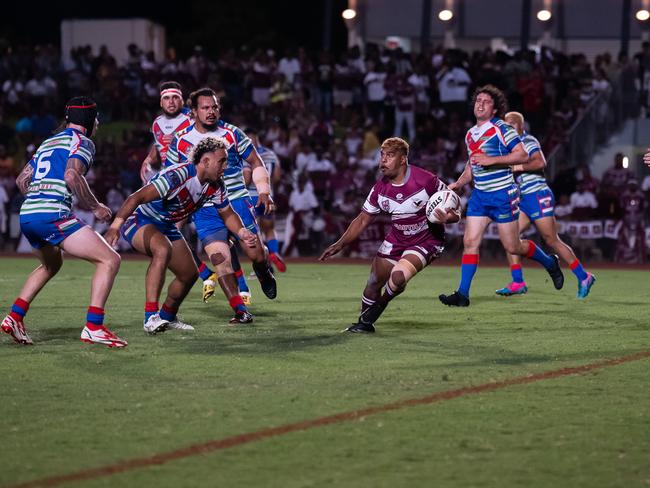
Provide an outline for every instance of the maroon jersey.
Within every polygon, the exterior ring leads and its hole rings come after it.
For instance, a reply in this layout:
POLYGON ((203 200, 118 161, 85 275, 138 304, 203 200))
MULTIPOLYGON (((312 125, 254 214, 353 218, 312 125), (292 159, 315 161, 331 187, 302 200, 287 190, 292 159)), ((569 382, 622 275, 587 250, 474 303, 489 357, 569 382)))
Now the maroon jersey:
POLYGON ((363 211, 373 215, 384 213, 389 214, 391 218, 391 229, 386 238, 387 243, 400 246, 418 244, 433 237, 441 245, 444 241, 444 224, 430 224, 425 215, 426 204, 432 194, 447 187, 437 176, 419 167, 409 165, 407 171, 405 181, 398 185, 392 184, 387 177, 384 177, 375 184, 369 194, 363 206, 363 211))

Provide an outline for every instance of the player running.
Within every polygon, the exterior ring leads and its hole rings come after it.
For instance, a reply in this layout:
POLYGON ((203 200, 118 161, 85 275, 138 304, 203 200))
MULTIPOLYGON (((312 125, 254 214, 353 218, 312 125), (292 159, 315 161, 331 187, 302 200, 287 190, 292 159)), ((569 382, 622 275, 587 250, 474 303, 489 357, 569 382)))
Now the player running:
POLYGON ((497 222, 500 239, 507 252, 511 254, 523 255, 540 263, 548 272, 556 289, 562 289, 564 278, 556 255, 549 256, 532 241, 520 239, 518 225, 518 189, 514 181, 511 166, 528 160, 527 153, 516 131, 502 120, 507 106, 505 95, 497 88, 491 85, 477 88, 473 96, 475 117, 478 123, 468 131, 465 140, 468 149, 469 159, 463 172, 456 182, 449 185, 451 190, 458 190, 474 179, 474 188, 468 202, 466 224, 463 241, 464 247, 461 268, 461 278, 458 290, 449 295, 441 294, 438 299, 447 306, 470 306, 469 293, 472 280, 478 267, 480 246, 484 232, 491 221, 497 222))
MULTIPOLYGON (((207 137, 197 143, 187 162, 164 169, 153 178, 150 183, 128 197, 123 204, 105 235, 108 242, 114 245, 118 241, 121 228, 123 237, 137 251, 152 258, 146 274, 146 295, 144 329, 150 335, 171 328, 186 330, 193 330, 192 326, 181 321, 177 315, 180 306, 198 276, 198 270, 186 241, 174 223, 185 219, 201 208, 211 208, 220 215, 226 227, 249 247, 259 246, 257 237, 243 226, 241 220, 230 205, 222 178, 227 162, 227 142, 223 139, 207 137), (166 300, 159 310, 159 300, 167 268, 176 276, 168 288, 166 300)), ((219 256, 212 256, 218 262, 219 256)))
POLYGON ((103 325, 105 304, 120 266, 120 257, 99 234, 76 217, 72 210, 73 194, 82 206, 90 208, 98 221, 103 222, 110 220, 111 210, 97 201, 85 178, 94 158, 95 146, 90 138, 97 127, 97 106, 92 99, 85 97, 75 97, 68 102, 65 109, 65 128, 43 142, 16 180, 18 188, 26 197, 20 211, 21 230, 29 241, 41 263, 29 276, 16 300, 1 325, 3 331, 11 335, 15 342, 26 345, 34 344, 25 329, 24 318, 31 303, 46 284, 55 276, 62 266, 62 250, 71 255, 88 261, 96 265, 91 284, 90 305, 87 310, 86 323, 81 333, 81 340, 88 343, 97 343, 116 348, 127 347, 127 342, 114 334, 103 325))
MULTIPOLYGON (((258 220, 262 235, 269 251, 269 260, 279 272, 286 272, 286 264, 280 254, 279 247, 279 242, 275 230, 275 220, 273 214, 266 214, 263 208, 257 205, 259 197, 256 187, 253 182, 251 165, 246 162, 243 169, 244 179, 252 202, 255 207, 255 214, 258 220)), ((260 143, 257 131, 248 129, 247 133, 269 173, 272 185, 279 183, 282 177, 282 171, 279 159, 275 152, 260 143)))
MULTIPOLYGON (((319 259, 323 262, 357 239, 363 231, 380 213, 391 215, 392 227, 373 260, 369 277, 361 299, 361 313, 357 322, 344 330, 355 333, 371 333, 375 331, 374 323, 382 314, 389 302, 404 291, 408 281, 443 252, 445 235, 443 224, 430 224, 425 215, 426 203, 434 193, 447 187, 435 174, 408 164, 409 144, 401 138, 393 137, 382 142, 379 168, 384 176, 373 186, 359 215, 353 220, 340 238, 323 252, 319 259)), ((435 208, 436 215, 442 223, 452 223, 460 220, 460 215, 451 210, 445 213, 435 208)))
MULTIPOLYGON (((187 160, 190 150, 204 137, 222 137, 227 141, 228 165, 224 173, 224 180, 232 207, 238 214, 247 229, 257 235, 258 229, 249 195, 245 185, 242 172, 244 160, 249 162, 252 168, 252 179, 259 192, 258 206, 264 206, 266 214, 274 211, 274 204, 270 194, 269 174, 249 138, 237 127, 220 120, 220 108, 219 101, 214 91, 209 88, 203 88, 191 93, 190 100, 194 123, 186 129, 176 134, 167 155, 167 164, 179 164, 187 160)), ((253 320, 239 293, 237 281, 232 266, 228 230, 214 208, 205 207, 194 213, 193 218, 199 239, 216 270, 217 280, 235 313, 233 320, 240 323, 248 323, 253 320)), ((276 282, 268 261, 266 250, 259 239, 254 248, 244 247, 244 251, 253 263, 253 267, 263 292, 269 299, 274 299, 277 294, 276 282)))
MULTIPOLYGON (((258 199, 258 191, 252 180, 252 170, 249 162, 244 162, 243 171, 244 180, 254 207, 256 219, 260 227, 261 233, 269 252, 269 260, 279 272, 286 272, 286 265, 279 252, 279 244, 275 231, 275 220, 273 214, 265 214, 265 209, 257 205, 258 199)), ((273 151, 263 146, 259 142, 257 131, 248 129, 247 133, 263 162, 270 176, 272 184, 278 183, 281 178, 281 169, 278 157, 273 151)), ((232 250, 232 259, 233 269, 237 278, 240 294, 246 305, 251 305, 251 294, 245 276, 238 259, 236 251, 232 250)))
MULTIPOLYGON (((513 171, 517 174, 516 180, 520 190, 520 211, 518 223, 520 232, 526 231, 533 223, 543 239, 568 265, 577 278, 578 284, 577 298, 582 299, 586 297, 596 280, 595 276, 585 270, 570 246, 563 242, 558 235, 554 212, 555 200, 554 195, 547 183, 544 173, 546 161, 540 145, 536 138, 524 131, 524 116, 517 112, 510 112, 505 115, 506 123, 513 127, 519 135, 528 155, 528 161, 513 166, 513 171)), ((507 254, 513 281, 505 287, 495 292, 500 295, 507 296, 526 293, 527 289, 520 263, 522 259, 517 255, 507 254)))

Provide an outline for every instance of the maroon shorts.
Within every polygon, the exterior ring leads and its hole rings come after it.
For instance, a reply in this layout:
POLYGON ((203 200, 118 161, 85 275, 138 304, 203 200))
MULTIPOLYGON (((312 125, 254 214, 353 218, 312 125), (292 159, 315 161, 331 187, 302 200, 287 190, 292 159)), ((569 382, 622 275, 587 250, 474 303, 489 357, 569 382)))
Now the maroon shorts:
POLYGON ((424 267, 440 256, 444 249, 444 244, 432 235, 417 242, 399 243, 401 242, 385 239, 377 251, 377 256, 388 260, 396 262, 405 255, 411 254, 417 256, 421 261, 424 267))

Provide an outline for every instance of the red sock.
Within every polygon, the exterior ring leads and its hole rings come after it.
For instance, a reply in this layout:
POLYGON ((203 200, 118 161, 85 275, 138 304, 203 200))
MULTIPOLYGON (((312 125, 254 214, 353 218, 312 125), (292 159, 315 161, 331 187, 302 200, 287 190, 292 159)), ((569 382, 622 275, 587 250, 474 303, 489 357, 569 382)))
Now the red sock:
POLYGON ((104 318, 105 313, 103 308, 97 307, 89 306, 87 312, 87 319, 86 326, 91 330, 98 330, 103 328, 103 324, 104 318))
POLYGON ((229 299, 229 303, 231 307, 235 312, 240 311, 246 311, 246 307, 241 296, 239 295, 235 295, 229 299))
POLYGON ((19 322, 23 319, 27 312, 29 308, 30 304, 26 301, 18 297, 13 304, 11 308, 11 312, 9 314, 13 319, 19 322))

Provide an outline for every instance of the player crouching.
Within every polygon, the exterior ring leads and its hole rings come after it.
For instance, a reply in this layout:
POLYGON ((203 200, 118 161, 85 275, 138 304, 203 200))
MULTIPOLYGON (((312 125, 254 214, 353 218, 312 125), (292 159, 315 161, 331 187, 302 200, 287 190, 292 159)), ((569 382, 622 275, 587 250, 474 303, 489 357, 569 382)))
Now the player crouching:
POLYGON ((444 223, 457 222, 461 217, 453 210, 444 211, 434 209, 439 224, 430 224, 426 217, 425 212, 427 201, 435 193, 447 187, 436 175, 408 163, 409 144, 401 138, 394 137, 385 140, 382 145, 379 167, 384 177, 373 186, 361 212, 350 224, 338 241, 328 247, 319 258, 322 262, 336 254, 359 237, 365 228, 381 213, 390 214, 392 222, 392 227, 373 260, 367 284, 362 295, 360 315, 357 322, 344 330, 356 333, 371 333, 375 331, 374 325, 392 299, 403 292, 409 280, 441 254, 444 248, 444 223))
MULTIPOLYGON (((185 219, 203 206, 214 206, 230 231, 241 239, 247 247, 257 246, 257 237, 244 227, 240 218, 231 207, 222 178, 227 164, 227 142, 220 138, 207 137, 196 145, 188 163, 172 166, 160 172, 145 186, 128 197, 120 209, 105 236, 107 241, 113 245, 117 243, 121 228, 122 235, 136 251, 152 257, 146 276, 146 296, 144 330, 151 335, 169 328, 192 330, 191 326, 180 321, 177 316, 179 307, 198 277, 198 269, 187 244, 175 223, 185 219), (167 268, 174 273, 175 278, 168 287, 166 299, 159 311, 158 304, 167 268)), ((225 244, 224 249, 211 255, 210 260, 216 265, 225 260, 225 255, 230 251, 225 244)))

